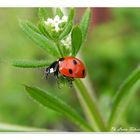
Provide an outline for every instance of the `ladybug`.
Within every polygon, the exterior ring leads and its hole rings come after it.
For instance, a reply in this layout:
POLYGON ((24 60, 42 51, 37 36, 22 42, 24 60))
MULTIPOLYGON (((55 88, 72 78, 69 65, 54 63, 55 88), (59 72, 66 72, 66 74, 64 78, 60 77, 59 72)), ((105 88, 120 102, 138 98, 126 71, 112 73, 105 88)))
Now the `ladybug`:
POLYGON ((84 64, 77 58, 70 56, 66 56, 68 57, 61 58, 54 62, 48 67, 47 67, 45 71, 46 76, 46 78, 49 74, 54 73, 54 75, 57 79, 59 74, 65 77, 70 80, 70 79, 79 78, 84 78, 86 76, 86 72, 84 64))

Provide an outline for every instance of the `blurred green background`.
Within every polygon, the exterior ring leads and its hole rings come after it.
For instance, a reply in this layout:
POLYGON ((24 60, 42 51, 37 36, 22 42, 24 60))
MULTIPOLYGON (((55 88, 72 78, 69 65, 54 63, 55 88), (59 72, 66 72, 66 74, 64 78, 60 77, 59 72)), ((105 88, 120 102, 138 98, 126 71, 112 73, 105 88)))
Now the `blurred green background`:
MULTIPOLYGON (((30 99, 24 89, 23 84, 32 85, 47 89, 51 93, 61 97, 69 104, 82 114, 82 110, 76 96, 74 88, 71 89, 66 87, 59 90, 54 79, 46 80, 43 73, 43 69, 19 69, 11 66, 10 62, 14 59, 30 59, 28 60, 38 59, 38 60, 47 58, 47 56, 30 41, 21 30, 18 25, 19 19, 27 19, 37 23, 38 19, 37 13, 38 9, 36 8, 0 8, 0 79, 0 123, 19 124, 17 125, 29 126, 67 131, 78 131, 77 128, 61 115, 49 109, 44 109, 30 99)), ((86 43, 81 52, 83 58, 87 67, 91 83, 99 99, 99 103, 101 106, 102 113, 104 117, 108 117, 108 113, 109 105, 116 91, 122 82, 140 62, 140 9, 132 8, 114 8, 110 9, 106 8, 93 8, 93 13, 90 30, 86 43)), ((121 127, 128 127, 132 126, 140 129, 140 91, 137 91, 137 94, 132 99, 121 121, 121 127)), ((83 9, 76 9, 78 13, 76 21, 78 21, 81 16, 83 9)))

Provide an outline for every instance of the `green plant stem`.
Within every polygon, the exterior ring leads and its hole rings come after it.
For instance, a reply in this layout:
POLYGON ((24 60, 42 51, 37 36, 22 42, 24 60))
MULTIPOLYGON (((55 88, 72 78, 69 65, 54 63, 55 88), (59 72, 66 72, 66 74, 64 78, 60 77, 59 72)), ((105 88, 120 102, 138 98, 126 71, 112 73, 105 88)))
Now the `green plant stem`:
POLYGON ((75 79, 75 86, 77 90, 79 95, 83 101, 85 105, 85 106, 88 110, 88 111, 90 114, 95 124, 96 125, 94 125, 97 131, 106 131, 106 129, 104 121, 100 114, 99 109, 94 99, 93 99, 88 91, 88 90, 85 86, 83 82, 79 79, 75 79))
POLYGON ((23 68, 34 68, 45 67, 49 66, 52 62, 48 60, 14 60, 11 62, 13 66, 23 68))
POLYGON ((134 85, 140 80, 140 65, 126 80, 122 86, 120 88, 116 94, 116 96, 113 101, 112 109, 108 124, 110 125, 108 127, 110 131, 111 127, 116 125, 119 118, 126 108, 125 103, 126 105, 128 98, 129 100, 129 94, 131 94, 130 90, 131 90, 134 85))
POLYGON ((56 44, 58 48, 59 52, 61 56, 62 58, 63 56, 63 54, 60 47, 60 43, 57 41, 56 40, 56 44))

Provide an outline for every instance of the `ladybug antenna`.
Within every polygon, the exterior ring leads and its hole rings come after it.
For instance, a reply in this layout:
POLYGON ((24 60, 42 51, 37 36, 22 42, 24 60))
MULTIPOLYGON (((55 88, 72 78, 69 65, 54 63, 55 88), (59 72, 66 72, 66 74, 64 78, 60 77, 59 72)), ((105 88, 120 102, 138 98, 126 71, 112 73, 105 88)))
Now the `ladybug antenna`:
POLYGON ((46 75, 44 72, 43 74, 44 75, 40 78, 43 79, 47 76, 46 75))

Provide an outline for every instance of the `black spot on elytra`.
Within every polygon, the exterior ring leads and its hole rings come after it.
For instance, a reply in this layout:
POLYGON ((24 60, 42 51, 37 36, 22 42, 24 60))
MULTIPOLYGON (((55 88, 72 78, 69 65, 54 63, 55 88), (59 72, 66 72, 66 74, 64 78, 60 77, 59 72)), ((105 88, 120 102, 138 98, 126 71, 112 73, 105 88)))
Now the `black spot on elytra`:
POLYGON ((74 60, 72 61, 75 66, 77 63, 77 62, 78 61, 74 60))
POLYGON ((85 75, 85 70, 84 71, 83 69, 82 74, 85 75))
POLYGON ((72 74, 73 73, 72 69, 69 69, 69 73, 72 74))

